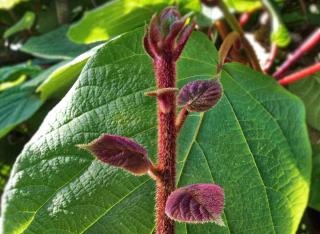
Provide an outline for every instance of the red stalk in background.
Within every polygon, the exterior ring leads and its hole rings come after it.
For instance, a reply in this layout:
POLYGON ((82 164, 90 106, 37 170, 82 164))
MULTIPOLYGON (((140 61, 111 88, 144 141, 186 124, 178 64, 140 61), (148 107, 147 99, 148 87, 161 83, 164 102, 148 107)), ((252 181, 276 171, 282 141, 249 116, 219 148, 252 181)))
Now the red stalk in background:
POLYGON ((250 19, 251 15, 251 12, 246 12, 242 14, 241 15, 239 19, 239 23, 242 28, 247 24, 250 19))
POLYGON ((316 31, 312 33, 312 34, 299 48, 295 50, 293 54, 288 56, 287 60, 282 64, 272 76, 278 79, 282 77, 283 77, 283 75, 289 68, 291 66, 298 61, 299 58, 303 56, 302 55, 306 53, 317 45, 320 41, 320 29, 317 29, 316 31))
POLYGON ((279 84, 283 85, 287 85, 299 80, 307 77, 319 71, 320 71, 320 62, 317 63, 311 66, 299 71, 285 77, 278 81, 279 84))
POLYGON ((275 60, 277 54, 278 48, 276 44, 274 43, 272 43, 271 48, 270 56, 269 57, 266 64, 264 65, 263 69, 264 73, 267 73, 272 66, 275 60))

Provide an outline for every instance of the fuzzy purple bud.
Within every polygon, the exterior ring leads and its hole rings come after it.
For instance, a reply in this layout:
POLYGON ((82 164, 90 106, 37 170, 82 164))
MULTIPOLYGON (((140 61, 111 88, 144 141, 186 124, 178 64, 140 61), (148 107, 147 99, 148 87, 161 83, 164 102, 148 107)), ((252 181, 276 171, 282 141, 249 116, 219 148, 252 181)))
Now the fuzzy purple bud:
POLYGON ((202 112, 206 111, 215 106, 220 99, 222 95, 222 88, 220 82, 217 80, 198 80, 187 83, 185 86, 183 86, 179 93, 178 98, 178 105, 182 106, 186 106, 188 111, 193 112, 202 112))
POLYGON ((123 168, 136 175, 143 175, 147 173, 150 167, 151 163, 148 158, 147 151, 143 147, 132 140, 128 138, 120 136, 104 134, 90 143, 85 145, 78 145, 78 147, 88 150, 90 152, 101 161, 107 164, 118 167, 123 168))
POLYGON ((187 16, 181 17, 180 14, 175 7, 168 7, 163 9, 159 16, 153 16, 150 23, 148 28, 146 29, 146 33, 144 39, 144 45, 146 50, 150 56, 154 59, 163 57, 172 59, 176 61, 180 55, 182 50, 186 44, 187 40, 191 34, 194 27, 194 23, 186 25, 187 16))
POLYGON ((213 184, 195 184, 180 188, 171 193, 167 200, 166 205, 165 211, 168 216, 172 219, 177 221, 191 223, 195 223, 214 222, 219 225, 224 226, 221 216, 224 206, 224 194, 223 190, 220 186, 213 184))

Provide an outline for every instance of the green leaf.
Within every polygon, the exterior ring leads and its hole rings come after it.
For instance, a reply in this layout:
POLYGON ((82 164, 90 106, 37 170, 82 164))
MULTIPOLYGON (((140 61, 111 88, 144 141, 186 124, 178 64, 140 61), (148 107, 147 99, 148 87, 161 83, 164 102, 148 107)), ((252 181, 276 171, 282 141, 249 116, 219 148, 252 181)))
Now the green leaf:
POLYGON ((8 10, 15 6, 15 5, 21 3, 19 2, 28 1, 26 0, 1 0, 0 3, 0 9, 6 9, 8 10))
POLYGON ((78 43, 90 43, 105 40, 143 25, 149 20, 154 13, 173 2, 170 0, 153 0, 151 3, 150 0, 138 0, 134 1, 130 0, 115 0, 106 3, 100 7, 85 13, 83 18, 78 22, 71 26, 67 36, 72 40, 78 43))
MULTIPOLYGON (((144 93, 155 89, 155 82, 151 60, 145 53, 141 44, 144 31, 140 29, 123 35, 104 46, 88 61, 79 78, 65 97, 48 115, 38 131, 18 158, 3 196, 2 216, 4 233, 135 233, 143 234, 154 231, 154 182, 146 176, 136 177, 119 169, 101 163, 85 151, 79 149, 74 145, 88 143, 103 133, 115 134, 132 138, 138 143, 144 145, 153 159, 156 152, 156 103, 153 98, 145 97, 144 93)), ((285 234, 295 232, 307 203, 310 179, 311 151, 304 122, 304 109, 301 101, 281 87, 273 80, 240 64, 227 64, 224 68, 221 79, 224 89, 224 95, 216 107, 205 113, 194 113, 188 118, 179 138, 178 156, 177 181, 179 187, 195 183, 216 183, 225 189, 225 210, 223 217, 226 227, 220 227, 211 223, 200 225, 177 224, 177 233, 277 233, 285 234)), ((206 36, 200 33, 193 33, 178 63, 178 82, 179 88, 194 79, 210 79, 215 72, 217 61, 217 52, 206 36)))
POLYGON ((7 38, 16 33, 21 31, 26 30, 31 28, 33 24, 35 19, 35 15, 33 12, 27 11, 19 21, 5 31, 3 37, 6 38, 7 38))
POLYGON ((284 47, 288 46, 291 41, 291 38, 289 33, 281 18, 277 4, 274 0, 264 0, 262 1, 268 10, 271 16, 272 20, 272 26, 271 41, 275 43, 276 45, 280 47, 284 47))
POLYGON ((104 44, 101 44, 84 53, 73 59, 65 62, 50 74, 44 82, 38 87, 36 91, 41 93, 41 99, 44 100, 58 92, 60 92, 71 86, 79 75, 82 69, 86 63, 88 59, 96 53, 96 51, 104 44))
POLYGON ((0 138, 7 134, 11 130, 17 125, 22 122, 26 120, 30 117, 39 109, 43 102, 40 100, 38 96, 34 94, 34 87, 25 88, 18 86, 19 87, 12 88, 1 93, 0 94, 0 138))
POLYGON ((30 118, 41 106, 43 102, 35 91, 36 87, 41 83, 54 71, 62 64, 60 64, 53 66, 39 74, 39 75, 28 81, 18 86, 4 91, 0 93, 0 139, 4 136, 19 124, 30 118))
POLYGON ((306 110, 307 114, 307 121, 309 125, 320 131, 320 120, 319 122, 320 116, 320 73, 315 73, 317 74, 311 75, 311 76, 296 82, 293 84, 289 86, 289 90, 293 93, 301 98, 305 105, 306 110))
POLYGON ((245 12, 252 11, 258 8, 261 8, 262 6, 262 4, 260 0, 224 0, 228 7, 233 9, 239 12, 245 12))
POLYGON ((41 70, 42 69, 38 66, 32 65, 31 63, 27 62, 28 63, 23 63, 11 66, 7 66, 3 67, 0 68, 0 83, 3 82, 11 81, 15 80, 21 76, 22 75, 33 76, 40 72, 41 70))
POLYGON ((22 51, 33 55, 37 57, 45 58, 50 59, 70 59, 82 53, 83 53, 92 48, 92 45, 78 45, 73 43, 67 38, 66 34, 68 30, 68 26, 63 26, 48 33, 44 34, 40 36, 30 38, 21 48, 22 51))
POLYGON ((313 148, 313 162, 312 173, 311 188, 309 201, 309 205, 310 207, 319 211, 320 211, 320 145, 314 145, 313 148))

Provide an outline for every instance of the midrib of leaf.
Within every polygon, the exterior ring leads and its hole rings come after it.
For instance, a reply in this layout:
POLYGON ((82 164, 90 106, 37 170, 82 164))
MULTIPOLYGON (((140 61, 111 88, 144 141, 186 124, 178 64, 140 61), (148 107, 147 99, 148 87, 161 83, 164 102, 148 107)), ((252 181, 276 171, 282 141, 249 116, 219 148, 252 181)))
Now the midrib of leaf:
POLYGON ((179 186, 180 179, 184 169, 185 164, 187 160, 193 145, 196 140, 197 136, 199 133, 199 132, 202 122, 204 114, 205 113, 201 113, 199 114, 200 118, 198 121, 198 124, 196 128, 195 133, 191 142, 189 146, 186 154, 183 161, 182 162, 183 164, 178 177, 176 183, 178 188, 179 186))

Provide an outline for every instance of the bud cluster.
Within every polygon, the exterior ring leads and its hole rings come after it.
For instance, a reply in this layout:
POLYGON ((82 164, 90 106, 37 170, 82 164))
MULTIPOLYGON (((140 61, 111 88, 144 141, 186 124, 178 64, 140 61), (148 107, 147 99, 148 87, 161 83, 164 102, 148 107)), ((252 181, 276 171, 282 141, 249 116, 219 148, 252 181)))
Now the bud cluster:
POLYGON ((162 58, 167 58, 176 61, 180 55, 188 39, 192 32, 194 27, 194 23, 187 25, 186 22, 188 17, 186 16, 181 17, 180 13, 173 7, 168 7, 163 10, 159 15, 154 15, 151 20, 149 27, 146 29, 146 33, 144 39, 144 44, 145 48, 148 53, 153 59, 162 58))

